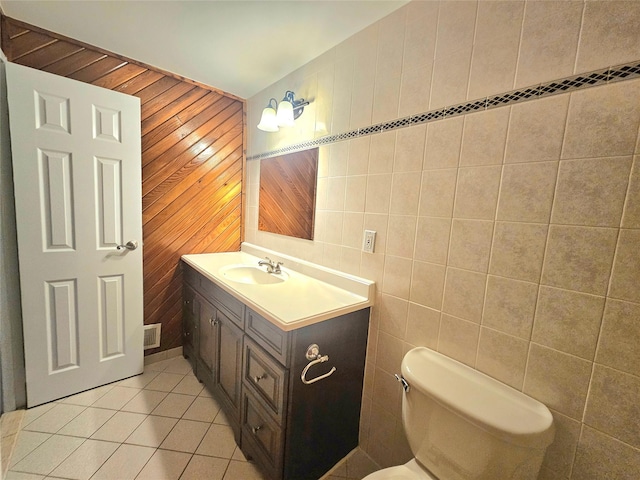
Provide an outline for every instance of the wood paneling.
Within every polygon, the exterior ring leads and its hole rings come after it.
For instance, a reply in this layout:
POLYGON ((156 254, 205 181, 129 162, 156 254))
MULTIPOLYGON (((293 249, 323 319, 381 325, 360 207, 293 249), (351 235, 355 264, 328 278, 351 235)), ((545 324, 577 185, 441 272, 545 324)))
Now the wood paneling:
POLYGON ((306 150, 261 160, 260 173, 259 215, 258 224, 259 230, 306 239, 313 240, 313 232, 315 205, 315 194, 318 158, 318 148, 306 150))
POLYGON ((10 61, 139 97, 141 101, 142 139, 144 308, 145 324, 162 323, 162 342, 160 348, 145 352, 153 353, 181 345, 182 279, 178 264, 182 254, 238 250, 242 239, 244 152, 244 100, 219 90, 83 43, 6 17, 2 17, 2 48, 10 61))

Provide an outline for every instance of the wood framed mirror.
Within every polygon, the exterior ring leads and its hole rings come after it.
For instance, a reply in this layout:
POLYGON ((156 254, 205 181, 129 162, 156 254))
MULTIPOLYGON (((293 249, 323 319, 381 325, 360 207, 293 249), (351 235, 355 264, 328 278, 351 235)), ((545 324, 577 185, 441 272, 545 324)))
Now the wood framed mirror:
POLYGON ((260 184, 258 230, 310 240, 313 238, 318 161, 318 148, 302 151, 260 160, 260 184))

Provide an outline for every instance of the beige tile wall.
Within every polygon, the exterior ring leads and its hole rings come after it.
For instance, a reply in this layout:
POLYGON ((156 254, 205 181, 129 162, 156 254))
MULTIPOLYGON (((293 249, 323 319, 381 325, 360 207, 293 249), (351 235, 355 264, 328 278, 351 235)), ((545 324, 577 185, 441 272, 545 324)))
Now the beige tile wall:
MULTIPOLYGON (((393 377, 405 352, 418 344, 434 348, 541 400, 553 411, 557 429, 556 440, 547 453, 540 479, 633 479, 640 470, 640 147, 640 80, 631 80, 323 146, 320 151, 315 240, 304 241, 257 231, 259 161, 248 161, 246 240, 377 281, 378 293, 371 324, 361 427, 361 446, 383 466, 406 461, 411 455, 401 430, 401 393, 393 377), (364 228, 378 231, 375 254, 360 252, 364 228)), ((640 59, 640 1, 493 2, 413 2, 352 37, 249 100, 249 156, 315 138, 578 73, 640 59), (293 128, 269 135, 254 128, 269 97, 281 97, 287 88, 313 101, 293 128)))

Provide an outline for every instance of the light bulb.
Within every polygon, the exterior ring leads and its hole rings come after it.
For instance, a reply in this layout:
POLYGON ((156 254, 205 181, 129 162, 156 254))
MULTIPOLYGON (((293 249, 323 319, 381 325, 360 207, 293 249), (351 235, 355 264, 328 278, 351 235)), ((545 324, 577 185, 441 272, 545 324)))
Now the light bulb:
POLYGON ((294 125, 294 119, 293 106, 291 102, 287 100, 283 100, 278 104, 277 115, 277 122, 278 126, 283 126, 290 127, 294 125))

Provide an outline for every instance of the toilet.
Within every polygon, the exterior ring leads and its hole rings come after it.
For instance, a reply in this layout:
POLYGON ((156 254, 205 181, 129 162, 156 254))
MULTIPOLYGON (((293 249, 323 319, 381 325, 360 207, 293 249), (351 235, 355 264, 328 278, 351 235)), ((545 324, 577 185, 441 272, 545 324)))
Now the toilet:
POLYGON ((403 385, 402 416, 404 429, 414 458, 404 465, 383 469, 366 476, 364 480, 536 480, 547 447, 554 439, 553 417, 545 405, 510 387, 459 362, 424 347, 411 349, 404 357, 401 367, 402 377, 398 377, 403 385))

